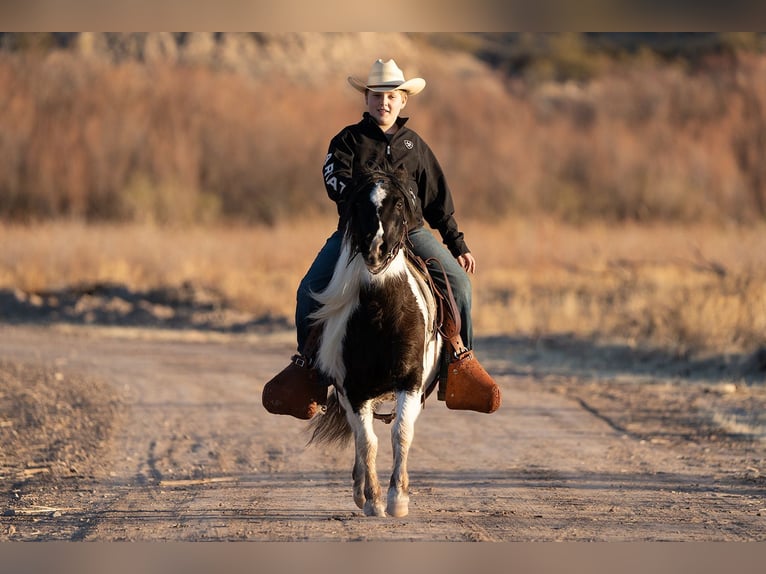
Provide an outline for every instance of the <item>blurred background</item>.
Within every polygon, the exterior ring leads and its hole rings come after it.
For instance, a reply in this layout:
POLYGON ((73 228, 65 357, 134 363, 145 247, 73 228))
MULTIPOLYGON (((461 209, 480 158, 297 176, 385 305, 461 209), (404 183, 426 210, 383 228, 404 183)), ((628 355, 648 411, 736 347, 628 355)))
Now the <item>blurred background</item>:
POLYGON ((414 126, 433 147, 450 179, 461 217, 489 219, 544 213, 563 220, 755 222, 766 218, 766 57, 764 33, 508 33, 308 33, 0 33, 0 219, 16 223, 65 218, 87 221, 154 221, 160 223, 271 223, 299 215, 334 211, 324 194, 320 172, 328 140, 344 126, 360 119, 364 101, 345 83, 348 74, 366 77, 372 60, 393 57, 409 76, 424 76, 429 85, 406 109, 414 126))
POLYGON ((486 333, 576 331, 652 340, 662 345, 758 347, 764 340, 763 234, 766 206, 766 36, 762 33, 74 33, 0 33, 0 285, 18 298, 91 282, 114 282, 134 290, 191 283, 216 288, 234 307, 291 320, 295 285, 334 224, 335 207, 325 195, 320 171, 330 137, 362 116, 364 99, 345 82, 348 74, 365 78, 375 58, 394 58, 407 75, 426 78, 426 90, 410 100, 405 114, 434 150, 448 177, 469 245, 479 256, 477 323, 486 333), (670 321, 692 304, 706 310, 670 321), (725 325, 726 333, 710 339, 711 324, 725 325))

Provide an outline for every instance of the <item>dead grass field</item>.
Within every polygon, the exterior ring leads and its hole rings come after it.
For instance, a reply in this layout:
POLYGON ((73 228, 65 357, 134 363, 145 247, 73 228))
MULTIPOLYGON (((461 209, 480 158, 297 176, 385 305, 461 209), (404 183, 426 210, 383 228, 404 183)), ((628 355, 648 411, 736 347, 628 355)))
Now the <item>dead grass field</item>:
MULTIPOLYGON (((655 225, 592 225, 577 228, 548 220, 512 220, 490 224, 468 221, 462 226, 479 265, 474 281, 474 327, 479 335, 518 334, 537 336, 560 334, 621 340, 632 344, 659 347, 680 355, 696 352, 747 353, 766 345, 766 229, 762 226, 738 227, 655 225)), ((78 285, 109 283, 136 290, 192 284, 217 292, 228 306, 250 313, 293 319, 295 287, 336 222, 329 218, 279 224, 272 227, 162 227, 144 224, 98 225, 58 222, 29 226, 0 225, 0 289, 28 294, 59 290, 78 285)))
POLYGON ((638 344, 656 345, 681 354, 691 351, 747 352, 766 343, 766 274, 764 265, 766 236, 763 227, 727 228, 709 226, 647 225, 630 224, 615 226, 595 224, 581 229, 546 221, 526 221, 491 227, 465 227, 483 268, 476 280, 476 320, 479 329, 486 333, 517 332, 530 334, 567 333, 617 338, 638 344))

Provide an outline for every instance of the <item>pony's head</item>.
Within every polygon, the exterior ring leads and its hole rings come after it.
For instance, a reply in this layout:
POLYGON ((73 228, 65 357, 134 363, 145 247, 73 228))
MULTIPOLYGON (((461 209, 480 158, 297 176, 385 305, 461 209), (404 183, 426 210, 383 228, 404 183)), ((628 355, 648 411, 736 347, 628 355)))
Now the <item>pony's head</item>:
POLYGON ((408 192, 406 171, 402 168, 395 169, 374 167, 368 167, 357 175, 352 182, 348 201, 343 218, 346 236, 351 243, 353 251, 360 254, 371 273, 376 274, 385 269, 404 245, 408 231, 414 220, 414 197, 408 192))

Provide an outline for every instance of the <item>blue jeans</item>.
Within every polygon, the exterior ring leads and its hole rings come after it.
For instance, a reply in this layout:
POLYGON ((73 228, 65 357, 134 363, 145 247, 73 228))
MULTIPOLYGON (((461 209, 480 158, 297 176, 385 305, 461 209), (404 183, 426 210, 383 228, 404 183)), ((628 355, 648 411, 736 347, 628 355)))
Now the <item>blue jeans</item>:
MULTIPOLYGON (((471 307, 472 287, 468 275, 449 251, 426 229, 421 227, 409 232, 409 239, 412 244, 414 253, 423 259, 434 258, 440 261, 447 275, 461 316, 461 337, 467 348, 473 349, 473 336, 471 320, 471 307)), ((295 319, 297 334, 298 350, 302 353, 311 325, 308 315, 316 309, 318 304, 310 293, 324 290, 332 278, 335 266, 340 254, 342 239, 342 231, 335 231, 327 240, 302 280, 297 291, 297 302, 295 319)), ((444 288, 442 273, 438 270, 433 275, 434 281, 440 289, 444 288)))

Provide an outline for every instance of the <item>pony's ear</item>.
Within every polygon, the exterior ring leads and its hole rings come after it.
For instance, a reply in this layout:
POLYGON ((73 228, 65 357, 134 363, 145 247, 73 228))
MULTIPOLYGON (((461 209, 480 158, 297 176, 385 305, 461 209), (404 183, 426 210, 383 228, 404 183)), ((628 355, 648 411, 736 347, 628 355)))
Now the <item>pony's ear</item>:
POLYGON ((394 170, 394 173, 396 177, 403 181, 407 181, 409 175, 404 163, 399 163, 394 170))

